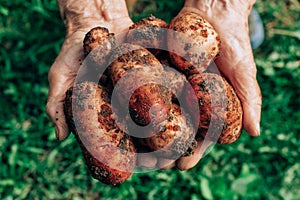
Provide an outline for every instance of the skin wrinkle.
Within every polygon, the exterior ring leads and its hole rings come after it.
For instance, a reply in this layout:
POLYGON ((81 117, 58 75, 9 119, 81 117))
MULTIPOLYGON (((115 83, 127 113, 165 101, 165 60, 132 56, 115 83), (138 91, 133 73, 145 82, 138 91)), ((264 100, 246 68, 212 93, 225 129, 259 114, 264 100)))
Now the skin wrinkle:
POLYGON ((240 12, 241 16, 245 14, 246 13, 250 13, 250 11, 252 7, 255 2, 255 0, 245 1, 247 0, 240 0, 242 1, 234 0, 186 0, 185 3, 185 7, 190 7, 195 8, 204 13, 211 16, 213 10, 214 14, 215 14, 219 15, 218 13, 222 13, 220 15, 228 16, 234 8, 241 8, 239 9, 234 11, 236 12, 240 12), (226 14, 226 15, 223 14, 227 13, 226 14))
POLYGON ((101 11, 104 13, 103 16, 107 21, 114 19, 117 19, 125 17, 129 17, 127 10, 126 2, 125 1, 115 0, 109 0, 111 1, 106 0, 102 0, 102 4, 101 11), (127 12, 124 12, 125 11, 127 12))
POLYGON ((101 5, 99 1, 95 0, 94 1, 94 2, 96 10, 102 10, 101 7, 103 4, 103 0, 101 1, 101 5))
MULTIPOLYGON (((216 63, 219 63, 220 68, 222 71, 222 66, 226 66, 226 69, 230 68, 230 71, 234 71, 234 68, 236 68, 236 66, 244 66, 239 64, 246 58, 248 58, 247 64, 248 63, 252 63, 253 61, 254 63, 252 54, 246 53, 250 51, 244 51, 246 45, 248 44, 242 45, 244 43, 245 39, 240 37, 235 37, 231 36, 233 37, 227 37, 225 41, 225 38, 221 38, 221 41, 223 41, 221 45, 227 47, 225 48, 221 48, 220 57, 224 56, 225 57, 229 59, 226 59, 227 63, 224 63, 224 59, 221 60, 221 63, 217 58, 216 63), (240 50, 240 51, 237 50, 241 49, 240 50), (227 62, 231 61, 230 62, 230 63, 227 62)), ((256 66, 250 65, 251 69, 252 68, 256 66)))
POLYGON ((67 36, 75 31, 82 30, 86 32, 88 31, 85 27, 94 27, 104 23, 109 25, 110 20, 111 21, 128 17, 129 19, 129 15, 127 11, 125 1, 115 0, 95 0, 91 1, 87 0, 69 0, 65 1, 61 0, 57 0, 60 10, 61 15, 65 22, 67 31, 67 36))
MULTIPOLYGON (((231 78, 231 81, 235 88, 237 88, 237 92, 238 90, 240 94, 239 98, 240 98, 242 102, 246 102, 244 101, 247 100, 247 96, 248 97, 252 94, 248 92, 250 91, 245 89, 245 84, 244 85, 243 80, 240 79, 241 75, 242 72, 243 76, 246 72, 248 77, 253 79, 253 73, 249 71, 241 72, 238 71, 233 74, 231 74, 233 78, 231 78), (242 89, 243 91, 240 90, 242 89)), ((247 85, 246 87, 254 87, 254 85, 247 85)))
POLYGON ((102 15, 105 20, 110 20, 111 18, 109 15, 108 10, 105 4, 105 1, 103 0, 101 0, 101 6, 99 3, 98 7, 98 11, 99 9, 103 14, 102 15))
POLYGON ((228 1, 226 0, 201 0, 203 1, 196 0, 196 2, 195 1, 186 1, 185 4, 186 7, 192 7, 191 5, 196 3, 196 7, 198 9, 209 14, 211 14, 211 12, 214 8, 219 7, 218 9, 221 10, 227 10, 228 8, 228 1), (219 3, 220 2, 222 3, 219 3))

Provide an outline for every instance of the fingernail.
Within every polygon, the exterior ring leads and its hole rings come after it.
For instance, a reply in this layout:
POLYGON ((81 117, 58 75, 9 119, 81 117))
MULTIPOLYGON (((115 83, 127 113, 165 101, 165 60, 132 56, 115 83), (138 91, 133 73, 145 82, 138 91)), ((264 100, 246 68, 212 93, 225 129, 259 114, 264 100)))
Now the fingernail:
POLYGON ((257 123, 255 129, 256 127, 256 136, 260 136, 260 125, 261 124, 257 123))
POLYGON ((59 140, 59 129, 56 125, 55 128, 56 139, 59 140))

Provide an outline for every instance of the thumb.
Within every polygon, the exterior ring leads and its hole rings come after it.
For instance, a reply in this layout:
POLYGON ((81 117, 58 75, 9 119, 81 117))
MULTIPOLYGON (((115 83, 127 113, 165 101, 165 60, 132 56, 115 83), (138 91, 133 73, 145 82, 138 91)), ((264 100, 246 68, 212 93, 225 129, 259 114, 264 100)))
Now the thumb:
POLYGON ((252 136, 256 136, 260 135, 261 102, 261 94, 259 86, 255 76, 257 72, 256 67, 254 60, 250 43, 249 38, 246 38, 243 40, 238 41, 234 39, 229 40, 224 38, 221 48, 220 57, 215 61, 218 67, 221 72, 230 82, 234 88, 242 104, 243 112, 243 125, 245 130, 252 136))
POLYGON ((59 140, 64 140, 69 135, 69 131, 66 121, 63 109, 63 103, 62 101, 58 101, 48 100, 46 107, 47 113, 50 118, 55 126, 55 128, 56 138, 59 140))
POLYGON ((69 129, 66 120, 64 112, 64 106, 65 94, 68 88, 72 86, 73 82, 73 80, 72 76, 68 76, 64 75, 65 74, 61 72, 62 67, 57 67, 55 66, 59 66, 57 62, 55 62, 51 68, 48 75, 49 83, 50 87, 48 95, 48 98, 46 106, 46 111, 48 115, 53 123, 55 127, 56 137, 59 140, 63 140, 70 134, 69 129))
POLYGON ((209 140, 199 140, 196 148, 193 150, 191 155, 187 156, 183 156, 179 158, 176 162, 176 165, 179 170, 187 170, 193 168, 200 160, 203 156, 206 150, 212 145, 213 145, 213 142, 209 140))

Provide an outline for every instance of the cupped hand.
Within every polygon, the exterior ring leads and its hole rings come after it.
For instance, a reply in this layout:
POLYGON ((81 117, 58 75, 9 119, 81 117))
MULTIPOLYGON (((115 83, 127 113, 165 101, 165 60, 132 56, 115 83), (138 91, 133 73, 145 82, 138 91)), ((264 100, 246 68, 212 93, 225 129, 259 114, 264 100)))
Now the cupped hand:
POLYGON ((50 89, 48 95, 47 106, 46 104, 47 113, 51 119, 55 126, 56 136, 58 140, 64 140, 69 134, 69 130, 67 126, 63 109, 63 105, 67 89, 73 85, 81 63, 84 58, 83 47, 83 40, 86 33, 91 29, 97 26, 100 26, 108 28, 110 32, 117 34, 127 30, 132 23, 131 19, 129 17, 125 2, 112 0, 114 1, 102 1, 103 5, 97 5, 95 1, 58 1, 62 14, 66 19, 66 26, 67 32, 65 40, 58 55, 50 69, 48 75, 50 89))
MULTIPOLYGON (((221 46, 220 53, 215 62, 217 65, 219 70, 232 85, 241 101, 243 110, 243 128, 252 136, 259 136, 260 132, 261 98, 260 88, 256 79, 256 67, 253 56, 250 41, 248 27, 248 17, 255 0, 240 1, 234 0, 186 0, 186 1, 181 13, 188 12, 194 12, 199 14, 209 22, 219 34, 221 41, 221 46)), ((200 143, 192 156, 179 158, 176 163, 178 168, 183 170, 188 169, 196 165, 201 158, 205 149, 210 145, 200 143)))

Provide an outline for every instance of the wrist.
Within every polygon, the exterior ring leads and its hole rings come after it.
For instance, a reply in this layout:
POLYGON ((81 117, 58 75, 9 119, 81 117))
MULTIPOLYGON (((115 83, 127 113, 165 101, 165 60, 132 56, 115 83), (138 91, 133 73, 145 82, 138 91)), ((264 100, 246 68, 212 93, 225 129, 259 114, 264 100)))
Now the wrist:
POLYGON ((190 11, 198 13, 203 16, 208 16, 212 17, 214 15, 221 16, 222 14, 225 18, 228 13, 237 12, 243 15, 248 16, 250 12, 252 7, 256 0, 245 0, 241 1, 237 0, 185 0, 183 11, 190 11))
POLYGON ((129 17, 125 1, 123 0, 92 0, 94 1, 86 0, 57 0, 60 10, 61 15, 65 23, 67 31, 67 35, 71 34, 77 31, 87 31, 92 28, 96 26, 103 26, 109 28, 113 22, 121 18, 129 18, 129 17))

